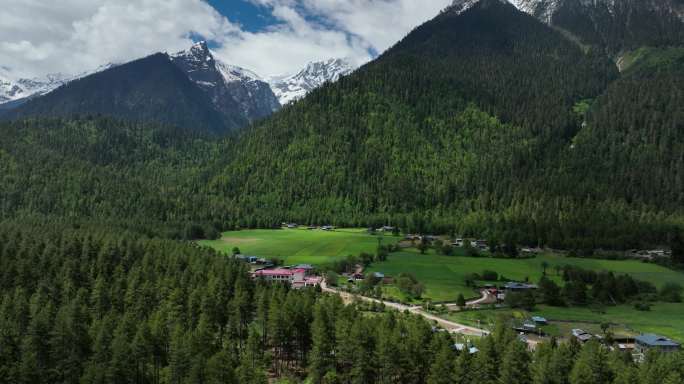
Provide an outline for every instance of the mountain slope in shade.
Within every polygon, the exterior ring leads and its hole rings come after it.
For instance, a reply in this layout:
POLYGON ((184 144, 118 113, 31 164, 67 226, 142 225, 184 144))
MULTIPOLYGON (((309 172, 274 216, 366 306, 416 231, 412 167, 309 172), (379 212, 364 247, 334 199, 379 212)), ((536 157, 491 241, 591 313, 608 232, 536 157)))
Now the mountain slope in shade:
POLYGON ((182 51, 170 56, 173 63, 186 73, 191 80, 208 96, 217 110, 225 115, 238 115, 250 122, 269 115, 279 109, 280 105, 270 86, 255 74, 245 69, 235 66, 231 66, 216 59, 207 46, 205 42, 199 42, 186 51, 182 51))
POLYGON ((72 81, 50 93, 33 99, 13 110, 6 113, 3 118, 12 119, 36 116, 69 116, 87 114, 100 114, 129 120, 158 121, 200 131, 219 133, 242 126, 246 123, 246 118, 236 115, 224 115, 217 111, 205 93, 192 82, 169 58, 166 54, 156 54, 72 81))
POLYGON ((339 78, 352 72, 355 67, 347 60, 338 58, 324 61, 312 62, 299 72, 292 75, 276 76, 272 76, 269 80, 271 87, 283 106, 295 100, 303 98, 307 94, 327 82, 336 82, 339 78))
MULTIPOLYGON (((680 0, 511 0, 510 2, 520 10, 536 17, 543 22, 569 33, 571 37, 578 40, 583 44, 601 47, 614 57, 618 57, 624 52, 644 46, 668 46, 684 44, 684 2, 680 0)), ((478 0, 454 0, 452 7, 456 12, 462 12, 476 4, 478 0)))
MULTIPOLYGON (((37 98, 38 92, 30 99, 16 97, 0 106, 4 118, 9 119, 33 116, 67 116, 81 114, 100 114, 132 120, 157 121, 186 128, 217 133, 223 133, 243 127, 278 110, 281 106, 269 85, 252 72, 216 60, 205 42, 194 44, 189 50, 170 55, 160 53, 80 78, 63 80, 60 87, 53 91, 51 87, 45 87, 45 95, 37 98)), ((9 91, 24 90, 4 81, 1 85, 9 91)), ((39 84, 27 82, 26 88, 30 85, 36 90, 39 84)))

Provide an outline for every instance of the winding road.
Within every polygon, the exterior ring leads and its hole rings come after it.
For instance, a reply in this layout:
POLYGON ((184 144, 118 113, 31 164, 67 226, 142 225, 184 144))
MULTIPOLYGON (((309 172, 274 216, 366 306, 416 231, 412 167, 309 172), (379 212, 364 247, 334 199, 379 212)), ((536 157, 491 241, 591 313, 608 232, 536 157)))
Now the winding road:
POLYGON ((427 319, 435 322, 441 327, 451 333, 464 335, 481 337, 489 334, 489 331, 461 324, 444 319, 427 312, 423 310, 421 306, 409 306, 398 303, 371 298, 342 291, 334 288, 328 287, 326 283, 322 281, 321 286, 322 291, 339 295, 344 301, 348 303, 356 299, 382 304, 389 308, 400 311, 407 311, 421 316, 427 319))

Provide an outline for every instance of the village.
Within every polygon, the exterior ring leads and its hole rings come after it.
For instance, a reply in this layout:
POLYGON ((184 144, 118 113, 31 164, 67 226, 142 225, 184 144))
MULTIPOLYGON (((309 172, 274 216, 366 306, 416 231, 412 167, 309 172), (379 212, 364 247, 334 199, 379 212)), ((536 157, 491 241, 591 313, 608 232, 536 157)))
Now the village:
MULTIPOLYGON (((278 265, 267 258, 234 253, 233 257, 250 265, 252 278, 263 282, 285 284, 294 289, 313 288, 340 295, 349 300, 362 300, 381 305, 385 308, 414 313, 434 322, 436 330, 449 332, 476 338, 490 333, 479 320, 475 326, 459 323, 443 316, 443 312, 435 311, 433 307, 424 305, 401 303, 389 298, 370 295, 360 291, 358 287, 370 279, 380 286, 392 286, 395 282, 395 277, 381 271, 367 271, 362 264, 355 264, 350 271, 341 273, 337 281, 327 281, 326 270, 311 264, 278 265), (346 283, 338 285, 338 281, 346 283)), ((583 344, 591 340, 595 340, 614 350, 620 350, 631 354, 636 361, 641 361, 649 350, 654 350, 666 353, 681 350, 681 344, 665 336, 649 333, 630 335, 615 335, 604 332, 595 332, 574 328, 559 337, 548 332, 552 322, 539 314, 522 318, 509 319, 508 324, 531 349, 544 340, 556 339, 568 341, 573 340, 583 344)), ((464 303, 455 302, 442 302, 438 304, 440 308, 456 313, 466 311, 473 312, 507 308, 507 295, 519 295, 528 292, 534 293, 539 289, 538 285, 527 281, 506 281, 497 283, 486 283, 472 287, 474 292, 478 292, 480 296, 471 299, 464 303)), ((450 244, 455 247, 468 246, 484 252, 488 249, 488 242, 480 239, 455 238, 450 244)), ((405 244, 413 244, 440 240, 438 236, 406 234, 401 241, 405 244)), ((467 349, 471 353, 478 353, 476 345, 467 338, 461 343, 456 343, 453 347, 459 350, 467 349)), ((372 234, 383 233, 397 233, 394 227, 387 226, 367 231, 372 234)), ((327 225, 318 227, 306 226, 306 231, 334 231, 335 227, 327 225)), ((520 252, 524 255, 539 253, 539 249, 522 248, 520 252)), ((291 230, 300 228, 295 223, 284 223, 283 227, 291 230)))

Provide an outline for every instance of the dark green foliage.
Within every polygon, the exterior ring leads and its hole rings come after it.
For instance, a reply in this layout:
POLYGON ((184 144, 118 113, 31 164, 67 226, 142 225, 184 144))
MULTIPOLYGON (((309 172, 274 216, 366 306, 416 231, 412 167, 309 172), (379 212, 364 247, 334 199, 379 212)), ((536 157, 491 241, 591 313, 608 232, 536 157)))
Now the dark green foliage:
POLYGON ((0 143, 0 217, 24 217, 36 214, 72 221, 91 221, 115 223, 147 233, 154 233, 168 237, 192 239, 217 236, 218 230, 231 226, 225 210, 226 201, 211 203, 207 191, 212 170, 223 161, 215 155, 227 144, 222 141, 208 141, 195 134, 153 124, 125 123, 117 120, 84 118, 79 120, 45 120, 7 123, 0 125, 3 139, 0 143))
POLYGON ((528 290, 520 292, 510 292, 505 295, 505 304, 513 308, 522 308, 530 311, 533 310, 536 304, 536 299, 534 293, 528 290))
POLYGON ((465 308, 466 304, 466 302, 465 298, 462 293, 459 293, 459 295, 456 302, 459 308, 465 308))
POLYGON ((659 293, 660 297, 663 301, 677 303, 682 301, 682 295, 683 289, 681 285, 674 283, 666 283, 661 289, 659 293))
POLYGON ((680 0, 632 0, 584 2, 573 0, 562 0, 551 21, 553 25, 569 32, 580 40, 583 44, 592 45, 596 49, 605 50, 609 53, 616 56, 626 51, 643 46, 668 46, 682 44, 684 40, 684 21, 669 9, 673 8, 682 12, 680 0))
POLYGON ((405 294, 411 297, 420 298, 424 290, 423 284, 419 282, 413 274, 409 273, 401 273, 394 278, 394 284, 405 294))

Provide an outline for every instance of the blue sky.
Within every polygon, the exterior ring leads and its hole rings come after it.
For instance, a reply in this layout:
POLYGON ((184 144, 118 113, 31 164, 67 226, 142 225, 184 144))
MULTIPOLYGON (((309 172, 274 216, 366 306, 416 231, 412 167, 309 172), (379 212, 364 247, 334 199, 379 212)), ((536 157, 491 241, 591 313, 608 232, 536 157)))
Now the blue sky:
POLYGON ((257 5, 255 3, 245 0, 232 0, 228 1, 222 0, 209 0, 208 3, 223 15, 233 22, 240 24, 244 30, 251 32, 256 32, 261 31, 278 22, 270 13, 266 7, 257 5))
POLYGON ((227 63, 249 69, 263 76, 293 73, 304 67, 308 62, 333 58, 347 58, 356 65, 363 64, 388 48, 417 26, 433 17, 454 0, 71 0, 49 1, 4 0, 0 15, 0 78, 34 77, 52 73, 78 74, 108 63, 122 63, 157 52, 176 52, 187 48, 199 38, 206 39, 217 57, 227 63))

